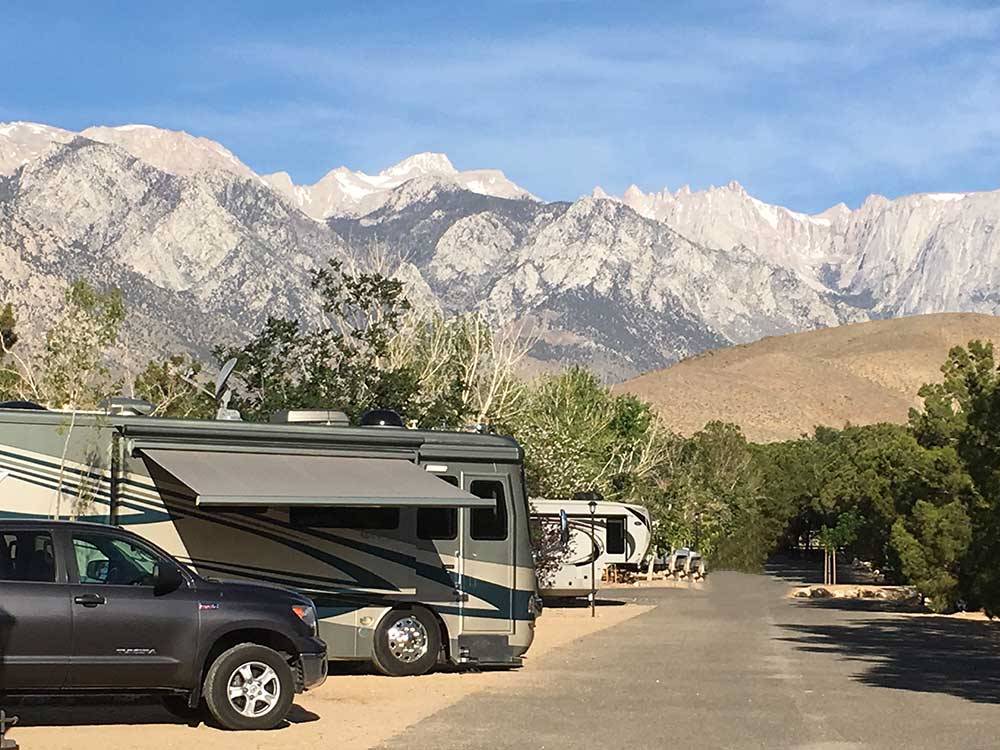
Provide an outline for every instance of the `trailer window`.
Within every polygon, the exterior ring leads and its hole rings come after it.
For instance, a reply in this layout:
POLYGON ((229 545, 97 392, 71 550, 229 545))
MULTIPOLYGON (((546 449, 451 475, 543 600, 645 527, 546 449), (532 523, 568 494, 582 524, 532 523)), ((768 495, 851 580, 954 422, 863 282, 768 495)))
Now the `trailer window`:
MULTIPOLYGON (((457 538, 458 532, 458 516, 456 508, 419 508, 417 512, 417 538, 423 540, 452 540, 457 538)), ((456 488, 460 485, 457 477, 448 475, 441 475, 437 477, 456 488)))
POLYGON ((471 482, 469 493, 481 498, 490 498, 496 501, 493 508, 477 508, 472 510, 471 519, 471 537, 476 540, 505 540, 508 535, 507 509, 503 484, 497 481, 479 480, 471 482))
POLYGON ((398 508, 366 508, 344 507, 312 508, 306 507, 292 507, 290 511, 290 521, 293 526, 321 528, 339 528, 365 530, 393 530, 399 528, 400 514, 398 508))
POLYGON ((623 517, 616 517, 612 518, 608 518, 606 524, 607 533, 606 538, 606 546, 608 554, 624 554, 626 550, 625 533, 626 519, 623 517))
POLYGON ((28 582, 55 582, 55 565, 52 538, 48 532, 36 531, 9 531, 0 533, 0 580, 28 582))

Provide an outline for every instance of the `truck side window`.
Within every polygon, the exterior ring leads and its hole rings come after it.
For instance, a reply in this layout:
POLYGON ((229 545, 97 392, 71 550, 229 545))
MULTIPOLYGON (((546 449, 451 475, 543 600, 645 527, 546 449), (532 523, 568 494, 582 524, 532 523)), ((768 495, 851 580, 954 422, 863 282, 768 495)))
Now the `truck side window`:
POLYGON ((607 533, 606 536, 606 546, 608 554, 624 554, 626 550, 625 529, 626 525, 626 521, 625 517, 612 517, 607 519, 606 524, 607 533))
POLYGON ((55 564, 51 534, 43 531, 17 530, 0 531, 0 580, 7 581, 36 582, 55 582, 55 564))
POLYGON ((477 508, 472 510, 471 517, 471 538, 477 540, 505 540, 508 535, 508 520, 504 489, 501 482, 489 480, 476 480, 471 483, 469 492, 477 497, 495 499, 495 504, 493 508, 477 508))
MULTIPOLYGON (((417 537, 422 540, 452 540, 457 538, 458 530, 458 517, 456 508, 419 508, 417 512, 417 537)), ((438 478, 456 487, 460 485, 457 477, 448 475, 439 475, 438 478)))
POLYGON ((73 534, 72 541, 80 583, 87 584, 139 586, 152 586, 155 582, 158 560, 145 550, 127 540, 99 534, 73 534))
POLYGON ((290 511, 290 522, 295 527, 338 528, 364 530, 393 530, 399 527, 400 517, 399 508, 372 508, 338 507, 315 508, 307 507, 292 507, 290 511))

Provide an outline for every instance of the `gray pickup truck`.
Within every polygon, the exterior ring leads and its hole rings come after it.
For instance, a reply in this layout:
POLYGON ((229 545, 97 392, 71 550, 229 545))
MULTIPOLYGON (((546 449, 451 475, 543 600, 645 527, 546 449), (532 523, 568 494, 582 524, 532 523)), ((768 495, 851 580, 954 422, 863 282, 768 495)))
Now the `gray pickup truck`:
POLYGON ((188 718, 195 716, 203 703, 222 727, 243 730, 272 728, 284 721, 296 693, 320 685, 326 678, 326 646, 317 636, 315 608, 310 600, 287 589, 203 578, 142 538, 119 528, 85 523, 0 519, 0 697, 40 694, 94 693, 160 693, 168 710, 188 718))

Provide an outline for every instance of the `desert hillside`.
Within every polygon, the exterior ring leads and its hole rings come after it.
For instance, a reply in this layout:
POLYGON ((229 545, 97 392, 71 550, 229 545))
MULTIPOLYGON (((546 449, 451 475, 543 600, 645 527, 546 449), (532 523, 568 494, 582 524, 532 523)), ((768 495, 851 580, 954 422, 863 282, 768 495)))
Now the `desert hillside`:
POLYGON ((794 438, 820 424, 834 426, 905 420, 910 407, 917 404, 916 392, 923 383, 940 379, 939 369, 950 347, 979 338, 1000 343, 1000 316, 951 313, 898 318, 767 338, 750 344, 711 351, 662 370, 651 372, 616 386, 616 390, 630 392, 654 403, 670 427, 687 435, 699 429, 709 420, 717 419, 739 423, 751 440, 766 441, 794 438))

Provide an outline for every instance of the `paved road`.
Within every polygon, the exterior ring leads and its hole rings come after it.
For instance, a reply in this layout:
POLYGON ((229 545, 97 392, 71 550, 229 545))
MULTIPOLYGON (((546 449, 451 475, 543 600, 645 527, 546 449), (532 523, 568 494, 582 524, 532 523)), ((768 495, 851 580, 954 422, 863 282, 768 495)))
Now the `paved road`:
POLYGON ((788 584, 771 577, 719 573, 701 590, 645 590, 630 599, 657 606, 639 617, 546 655, 516 694, 495 690, 478 693, 418 724, 385 745, 388 749, 427 750, 562 748, 760 748, 768 750, 992 749, 1000 745, 1000 625, 933 617, 916 617, 783 599, 788 584))

